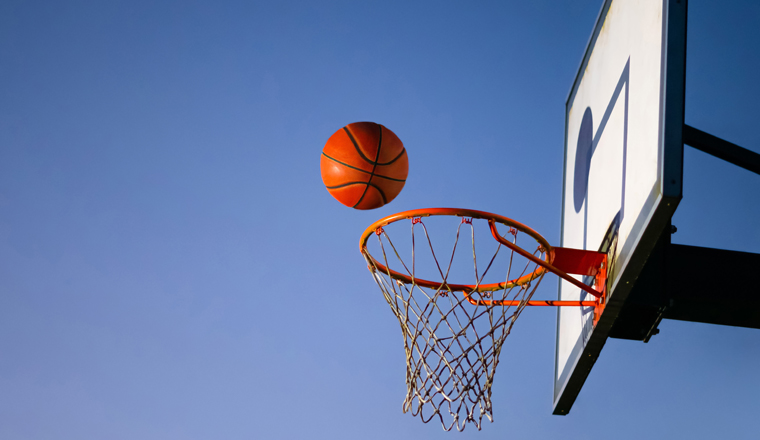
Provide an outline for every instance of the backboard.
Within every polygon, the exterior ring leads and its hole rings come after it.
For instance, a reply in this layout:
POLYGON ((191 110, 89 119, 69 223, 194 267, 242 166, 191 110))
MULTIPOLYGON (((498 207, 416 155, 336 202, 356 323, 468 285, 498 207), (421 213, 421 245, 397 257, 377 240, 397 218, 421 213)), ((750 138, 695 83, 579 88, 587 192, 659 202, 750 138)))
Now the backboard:
MULTIPOLYGON (((670 220, 681 198, 683 150, 682 138, 686 33, 686 0, 607 0, 602 7, 566 103, 564 165, 560 246, 564 247, 607 252, 609 260, 608 301, 599 321, 594 327, 592 308, 558 307, 554 387, 554 414, 563 415, 568 413, 607 339, 611 329, 641 271, 670 220)), ((586 293, 566 281, 560 281, 558 297, 562 300, 586 299, 586 293)))

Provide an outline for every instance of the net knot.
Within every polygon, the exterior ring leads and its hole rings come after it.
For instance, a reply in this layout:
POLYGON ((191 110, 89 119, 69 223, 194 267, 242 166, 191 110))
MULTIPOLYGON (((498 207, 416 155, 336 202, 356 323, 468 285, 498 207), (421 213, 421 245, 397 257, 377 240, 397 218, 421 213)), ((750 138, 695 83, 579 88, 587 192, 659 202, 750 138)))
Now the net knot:
POLYGON ((463 217, 461 223, 471 224, 473 219, 471 218, 469 218, 463 217))
POLYGON ((516 228, 512 227, 511 226, 508 232, 508 233, 514 236, 516 236, 518 231, 517 230, 516 228))
POLYGON ((375 230, 375 234, 379 236, 384 233, 384 231, 382 227, 380 227, 375 230))
POLYGON ((420 217, 413 217, 412 220, 412 224, 422 223, 420 222, 422 221, 420 217))

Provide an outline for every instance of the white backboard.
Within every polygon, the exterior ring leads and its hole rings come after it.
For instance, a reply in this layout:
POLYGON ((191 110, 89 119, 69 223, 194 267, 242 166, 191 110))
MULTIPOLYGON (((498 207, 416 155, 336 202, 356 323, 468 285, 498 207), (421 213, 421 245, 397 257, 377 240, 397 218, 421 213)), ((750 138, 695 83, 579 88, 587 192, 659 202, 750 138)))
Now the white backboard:
MULTIPOLYGON (((608 304, 597 326, 593 327, 593 308, 558 308, 557 338, 554 389, 554 414, 567 414, 605 342, 615 319, 653 246, 669 222, 681 196, 683 103, 686 1, 664 0, 616 0, 605 2, 599 16, 566 104, 565 147, 562 205, 561 247, 609 252, 610 267, 608 304)), ((583 291, 562 280, 559 286, 559 300, 588 299, 583 291)))

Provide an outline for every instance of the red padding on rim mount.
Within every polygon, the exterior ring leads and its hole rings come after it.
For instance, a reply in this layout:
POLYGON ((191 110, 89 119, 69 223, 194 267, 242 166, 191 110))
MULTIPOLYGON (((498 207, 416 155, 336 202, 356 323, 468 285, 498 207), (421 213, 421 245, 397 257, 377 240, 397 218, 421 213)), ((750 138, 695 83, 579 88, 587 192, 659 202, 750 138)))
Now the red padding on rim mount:
POLYGON ((601 252, 559 247, 553 247, 554 257, 552 263, 553 266, 569 274, 596 276, 607 254, 601 252))

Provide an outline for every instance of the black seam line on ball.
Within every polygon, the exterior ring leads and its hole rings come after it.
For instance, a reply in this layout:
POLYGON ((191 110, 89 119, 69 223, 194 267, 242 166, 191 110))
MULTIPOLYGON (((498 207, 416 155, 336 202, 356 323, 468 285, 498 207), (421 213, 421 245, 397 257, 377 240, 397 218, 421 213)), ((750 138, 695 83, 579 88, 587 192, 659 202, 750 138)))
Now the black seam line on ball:
POLYGON ((388 203, 385 195, 381 188, 380 188, 370 182, 369 181, 368 186, 371 186, 377 190, 380 195, 384 205, 388 203))
POLYGON ((378 174, 375 174, 374 177, 382 178, 385 179, 398 182, 404 182, 407 180, 405 179, 399 179, 393 178, 378 174))
MULTIPOLYGON (((374 165, 379 165, 383 166, 392 164, 393 163, 406 153, 405 148, 402 147, 402 151, 395 157, 388 162, 382 163, 377 162, 377 158, 374 162, 366 156, 361 149, 353 136, 348 128, 344 127, 344 131, 346 132, 359 155, 368 163, 374 165)), ((382 130, 383 126, 379 124, 375 124, 380 127, 380 137, 382 137, 382 130)), ((379 159, 379 153, 377 157, 379 159)))
POLYGON ((361 181, 356 181, 354 182, 350 182, 343 184, 335 186, 327 186, 326 189, 337 189, 357 184, 366 185, 371 186, 377 190, 380 195, 385 205, 387 203, 387 199, 382 189, 375 185, 374 184, 361 181))
MULTIPOLYGON (((373 167, 372 172, 368 180, 363 193, 361 197, 353 207, 356 208, 362 201, 365 196, 374 176, 377 165, 377 160, 380 154, 382 145, 382 126, 378 125, 380 130, 378 138, 379 138, 375 160, 373 167)), ((384 197, 381 191, 381 196, 384 201, 384 197)), ((373 187, 378 188, 373 185, 373 187)))
MULTIPOLYGON (((371 174, 371 172, 362 169, 351 165, 336 159, 330 156, 323 152, 322 155, 331 160, 346 167, 368 174, 371 174)), ((375 176, 389 180, 401 182, 405 182, 406 179, 398 179, 386 176, 379 174, 375 174, 375 176)))
POLYGON ((354 182, 349 182, 342 184, 334 186, 326 186, 327 189, 336 189, 345 187, 357 184, 365 185, 368 183, 364 181, 352 181, 354 182))
POLYGON ((369 185, 373 188, 375 188, 380 195, 383 200, 383 204, 389 203, 383 191, 383 190, 373 183, 361 182, 350 182, 339 185, 325 187, 328 189, 334 189, 343 188, 347 186, 356 185, 369 185))
POLYGON ((386 166, 384 165, 389 165, 393 163, 401 157, 406 153, 405 148, 397 155, 397 156, 390 161, 385 163, 379 163, 376 165, 386 166))
POLYGON ((351 133, 347 126, 343 128, 345 132, 346 132, 359 155, 367 162, 373 165, 377 164, 371 160, 372 159, 367 158, 359 146, 357 142, 351 133))

